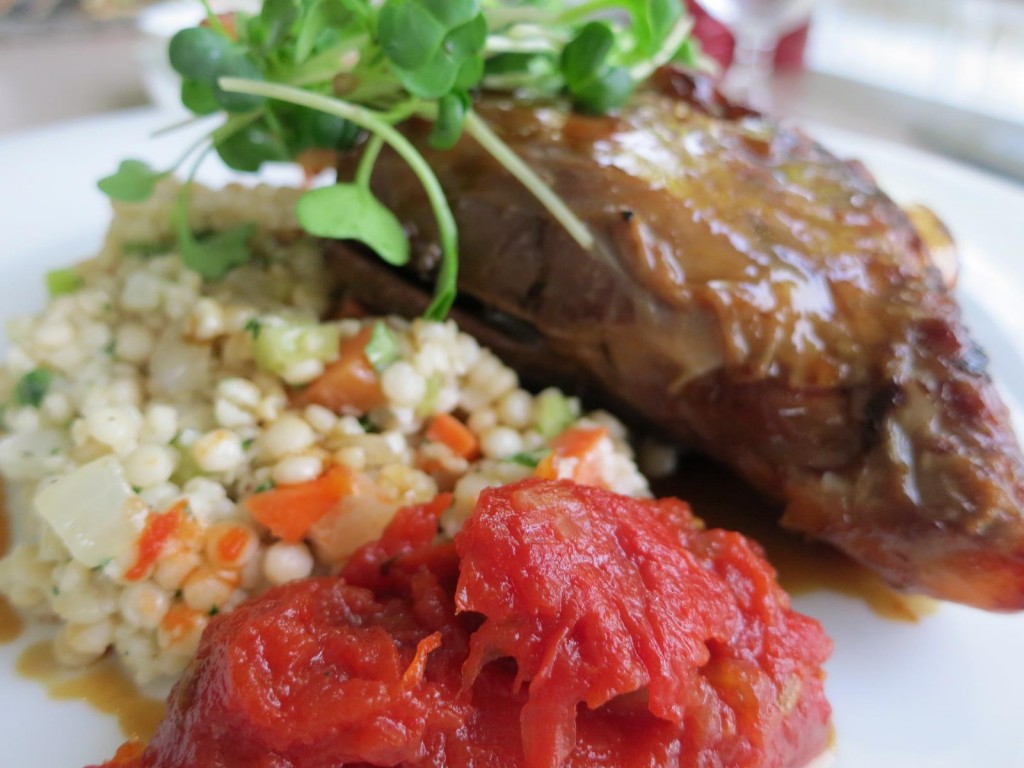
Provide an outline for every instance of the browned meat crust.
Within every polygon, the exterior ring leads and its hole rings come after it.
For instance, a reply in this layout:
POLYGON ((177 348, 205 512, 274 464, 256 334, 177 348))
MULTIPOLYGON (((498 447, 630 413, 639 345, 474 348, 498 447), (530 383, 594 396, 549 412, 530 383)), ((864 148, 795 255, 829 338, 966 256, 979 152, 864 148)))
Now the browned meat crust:
MULTIPOLYGON (((505 348, 524 370, 596 391, 670 435, 722 460, 785 505, 784 525, 831 542, 903 588, 995 610, 1024 609, 1024 465, 1007 413, 985 371, 985 358, 968 336, 956 305, 909 220, 858 163, 841 162, 801 132, 729 106, 680 73, 662 73, 657 90, 642 94, 618 117, 583 117, 556 109, 490 101, 479 111, 509 144, 543 176, 597 236, 597 246, 587 253, 469 138, 443 156, 425 150, 453 205, 461 232, 461 290, 494 314, 528 330, 505 348)), ((375 177, 378 194, 409 224, 422 273, 429 273, 437 251, 430 211, 415 181, 394 156, 383 155, 375 177)), ((349 266, 339 265, 366 303, 392 311, 418 311, 419 305, 352 252, 339 248, 349 266)), ((421 126, 410 126, 409 133, 425 148, 421 126)))

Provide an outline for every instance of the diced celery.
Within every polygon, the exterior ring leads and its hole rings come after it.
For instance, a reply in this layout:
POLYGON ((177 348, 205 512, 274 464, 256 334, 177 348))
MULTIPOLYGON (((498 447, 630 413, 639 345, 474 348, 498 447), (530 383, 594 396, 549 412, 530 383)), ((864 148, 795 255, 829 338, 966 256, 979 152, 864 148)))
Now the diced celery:
POLYGON ((370 338, 366 344, 364 350, 368 360, 377 372, 381 373, 400 358, 401 352, 398 340, 385 323, 381 321, 376 321, 373 326, 370 338))
POLYGON ((171 481, 180 486, 184 486, 188 481, 203 474, 202 470, 199 466, 191 450, 191 446, 183 443, 179 436, 171 443, 178 451, 180 458, 172 474, 171 481))
POLYGON ((549 389, 540 393, 538 397, 537 429, 543 437, 550 439, 556 437, 572 424, 575 418, 569 401, 565 395, 555 389, 549 389))
POLYGON ((46 274, 46 285, 50 296, 57 296, 77 292, 84 284, 83 278, 72 269, 59 269, 51 271, 46 274))
POLYGON ((426 392, 421 402, 416 409, 416 415, 421 418, 425 418, 430 416, 436 411, 439 397, 444 381, 444 376, 439 372, 436 371, 428 377, 426 384, 426 392))
POLYGON ((293 365, 312 358, 326 363, 337 358, 341 340, 340 329, 335 325, 297 321, 288 321, 278 318, 262 318, 259 324, 259 332, 254 335, 254 352, 257 364, 262 368, 278 375, 283 375, 293 365))

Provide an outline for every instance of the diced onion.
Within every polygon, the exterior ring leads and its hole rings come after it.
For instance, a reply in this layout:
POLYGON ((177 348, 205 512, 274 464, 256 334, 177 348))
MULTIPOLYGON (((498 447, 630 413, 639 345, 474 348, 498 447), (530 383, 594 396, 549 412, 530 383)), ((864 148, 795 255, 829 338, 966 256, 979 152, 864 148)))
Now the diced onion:
POLYGON ((0 439, 0 467, 5 477, 11 480, 40 480, 51 471, 47 466, 45 458, 68 451, 70 444, 66 434, 56 429, 46 429, 34 432, 14 433, 0 439))
POLYGON ((207 392, 211 386, 211 347, 207 345, 189 343, 182 339, 179 329, 169 328, 160 338, 153 351, 150 367, 153 394, 178 397, 187 392, 207 392))
POLYGON ((90 568, 99 566, 130 551, 138 539, 144 527, 148 509, 128 484, 118 460, 112 456, 104 456, 69 473, 42 487, 35 496, 34 505, 40 517, 47 521, 74 559, 90 568))
POLYGON ((340 328, 336 325, 299 322, 278 321, 261 323, 254 339, 254 352, 257 363, 264 369, 278 375, 283 375, 294 365, 310 360, 325 362, 333 361, 338 357, 341 338, 340 328))

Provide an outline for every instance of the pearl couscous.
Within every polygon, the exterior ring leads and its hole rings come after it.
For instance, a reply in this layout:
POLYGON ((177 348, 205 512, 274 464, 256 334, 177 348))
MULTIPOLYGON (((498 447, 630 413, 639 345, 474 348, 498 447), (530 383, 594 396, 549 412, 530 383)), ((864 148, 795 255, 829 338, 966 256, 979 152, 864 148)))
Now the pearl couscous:
POLYGON ((0 441, 0 471, 25 503, 15 511, 23 541, 0 564, 0 588, 19 608, 58 622, 53 646, 65 664, 89 664, 113 648, 138 682, 178 674, 190 658, 209 619, 270 586, 336 569, 357 547, 377 537, 398 508, 451 493, 440 535, 452 535, 471 512, 481 489, 539 473, 598 482, 624 494, 647 495, 647 484, 634 465, 622 425, 606 413, 581 414, 578 402, 551 388, 534 395, 520 387, 516 373, 453 324, 358 316, 327 320, 335 298, 331 279, 315 243, 299 235, 291 216, 295 191, 234 188, 218 193, 196 189, 190 214, 194 230, 217 230, 255 218, 262 229, 250 242, 253 259, 218 282, 205 282, 172 251, 170 216, 175 190, 168 185, 146 204, 119 207, 101 255, 74 268, 73 290, 60 290, 41 314, 16 320, 8 327, 9 349, 0 377, 4 435, 0 441), (559 451, 569 444, 589 446, 585 454, 559 451))

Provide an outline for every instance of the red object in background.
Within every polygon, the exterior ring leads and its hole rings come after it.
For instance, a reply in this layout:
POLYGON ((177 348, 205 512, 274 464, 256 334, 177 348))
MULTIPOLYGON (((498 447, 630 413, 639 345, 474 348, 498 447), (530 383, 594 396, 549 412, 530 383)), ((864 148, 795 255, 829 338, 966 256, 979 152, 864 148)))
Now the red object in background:
MULTIPOLYGON (((733 56, 734 40, 728 28, 707 14, 695 0, 686 0, 686 4, 695 21, 694 34, 700 42, 705 53, 719 62, 725 71, 730 64, 733 56)), ((775 70, 797 71, 803 68, 805 51, 809 27, 809 22, 783 37, 776 51, 775 60, 775 70)))

